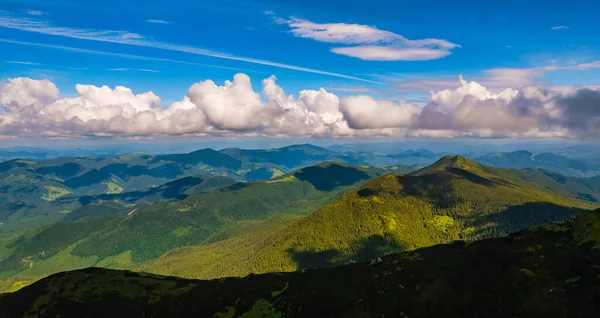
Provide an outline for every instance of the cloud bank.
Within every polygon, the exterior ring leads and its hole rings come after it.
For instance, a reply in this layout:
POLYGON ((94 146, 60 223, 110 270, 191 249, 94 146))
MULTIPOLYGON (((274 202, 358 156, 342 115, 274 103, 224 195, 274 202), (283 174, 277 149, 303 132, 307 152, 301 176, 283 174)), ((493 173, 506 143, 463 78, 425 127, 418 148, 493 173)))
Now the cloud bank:
POLYGON ((552 87, 530 86, 517 90, 508 88, 495 94, 479 83, 460 78, 455 88, 432 92, 426 106, 420 107, 403 101, 381 100, 362 94, 340 97, 322 88, 318 90, 303 90, 295 95, 288 95, 276 82, 276 76, 262 80, 262 92, 254 91, 249 75, 239 73, 230 81, 220 84, 207 80, 193 84, 181 100, 170 105, 163 105, 161 99, 152 92, 135 94, 130 88, 86 85, 76 85, 77 97, 61 97, 58 89, 52 81, 16 78, 0 83, 0 137, 24 137, 151 136, 184 135, 226 137, 260 136, 278 138, 407 136, 418 137, 459 137, 566 138, 589 139, 600 138, 600 90, 571 86, 552 87))

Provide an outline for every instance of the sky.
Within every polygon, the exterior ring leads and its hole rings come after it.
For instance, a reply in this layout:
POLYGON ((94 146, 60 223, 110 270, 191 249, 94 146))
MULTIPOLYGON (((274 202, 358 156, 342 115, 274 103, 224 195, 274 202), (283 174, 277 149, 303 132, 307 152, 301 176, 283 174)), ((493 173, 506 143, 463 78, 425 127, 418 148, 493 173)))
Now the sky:
POLYGON ((312 1, 229 0, 213 1, 147 1, 0 0, 0 140, 17 140, 21 138, 48 139, 199 137, 204 138, 449 138, 554 138, 572 140, 590 140, 600 138, 600 43, 597 39, 600 23, 596 18, 600 5, 589 1, 544 1, 543 5, 538 1, 312 1))

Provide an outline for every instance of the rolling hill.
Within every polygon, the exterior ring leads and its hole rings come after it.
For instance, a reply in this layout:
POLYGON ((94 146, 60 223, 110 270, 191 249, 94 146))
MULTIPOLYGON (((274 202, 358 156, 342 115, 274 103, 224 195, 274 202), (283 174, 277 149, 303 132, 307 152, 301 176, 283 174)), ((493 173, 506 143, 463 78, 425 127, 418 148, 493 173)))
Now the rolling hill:
POLYGON ((462 157, 445 156, 434 164, 410 175, 391 174, 373 179, 360 188, 347 194, 334 203, 295 221, 265 230, 207 244, 187 247, 172 251, 155 260, 139 265, 137 270, 167 275, 206 279, 231 276, 243 276, 253 273, 279 272, 339 265, 352 261, 369 260, 390 252, 399 252, 460 239, 480 239, 505 235, 531 226, 564 220, 589 208, 598 207, 598 203, 574 197, 571 193, 546 190, 549 185, 564 186, 552 179, 543 184, 517 182, 516 171, 486 167, 462 157))
POLYGON ((14 293, 0 296, 0 307, 6 317, 21 317, 26 315, 107 317, 128 315, 135 316, 269 317, 391 317, 596 317, 600 304, 597 300, 600 296, 600 210, 581 214, 567 222, 536 227, 504 237, 472 242, 461 241, 388 256, 373 261, 332 268, 290 273, 275 273, 206 281, 193 280, 95 268, 56 274, 14 293))
POLYGON ((117 195, 122 193, 143 192, 175 180, 193 176, 223 177, 239 181, 254 181, 271 179, 300 168, 331 160, 355 164, 377 166, 395 165, 397 172, 413 171, 417 167, 398 165, 398 160, 371 154, 341 154, 311 145, 296 145, 277 149, 262 149, 256 150, 228 149, 218 151, 211 149, 201 149, 190 153, 161 155, 131 154, 109 157, 96 157, 74 158, 63 157, 46 160, 26 160, 18 159, 0 163, 0 222, 4 223, 0 228, 0 232, 7 232, 16 229, 25 229, 55 222, 64 214, 78 207, 76 198, 84 196, 88 199, 104 195, 117 195))
POLYGON ((4 257, 0 257, 0 279, 19 277, 20 281, 47 275, 57 271, 94 265, 113 267, 126 267, 158 257, 171 249, 234 237, 246 232, 253 232, 271 217, 278 215, 278 223, 285 223, 335 201, 339 196, 372 178, 386 173, 384 169, 335 163, 323 163, 295 171, 267 181, 240 183, 205 193, 190 195, 179 201, 151 204, 119 204, 109 201, 96 205, 87 205, 71 212, 58 222, 30 234, 8 236, 4 240, 4 257), (108 203, 115 212, 101 212, 108 203), (88 218, 75 217, 84 214, 88 218), (90 209, 98 211, 89 214, 90 209))

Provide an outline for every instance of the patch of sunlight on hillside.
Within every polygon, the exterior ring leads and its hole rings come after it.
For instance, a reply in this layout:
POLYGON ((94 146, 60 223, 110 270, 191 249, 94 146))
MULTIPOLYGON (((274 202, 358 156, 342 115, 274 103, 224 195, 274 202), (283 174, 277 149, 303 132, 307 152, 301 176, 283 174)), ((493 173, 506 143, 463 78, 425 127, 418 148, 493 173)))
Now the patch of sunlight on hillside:
POLYGON ((133 265, 132 254, 132 250, 128 250, 124 252, 117 255, 110 256, 105 258, 101 261, 94 265, 98 267, 103 267, 115 269, 125 269, 129 268, 133 265))
POLYGON ((8 293, 10 293, 15 292, 35 282, 36 281, 16 281, 5 291, 8 293))
POLYGON ((45 187, 48 192, 40 197, 44 200, 49 201, 53 201, 59 198, 68 194, 72 193, 70 190, 58 187, 52 186, 45 186, 45 187))
POLYGON ((295 176, 291 175, 281 178, 264 181, 267 183, 272 183, 289 182, 296 182, 300 181, 295 177, 295 176))
POLYGON ((443 215, 438 215, 433 218, 433 219, 429 221, 431 223, 439 229, 445 232, 447 231, 450 226, 454 225, 454 219, 451 217, 443 215))
POLYGON ((121 186, 117 184, 112 182, 108 182, 107 185, 107 189, 105 193, 108 194, 118 194, 123 192, 124 190, 121 186))
POLYGON ((275 178, 283 175, 285 173, 283 172, 282 171, 278 169, 272 168, 272 174, 273 172, 272 178, 275 178))

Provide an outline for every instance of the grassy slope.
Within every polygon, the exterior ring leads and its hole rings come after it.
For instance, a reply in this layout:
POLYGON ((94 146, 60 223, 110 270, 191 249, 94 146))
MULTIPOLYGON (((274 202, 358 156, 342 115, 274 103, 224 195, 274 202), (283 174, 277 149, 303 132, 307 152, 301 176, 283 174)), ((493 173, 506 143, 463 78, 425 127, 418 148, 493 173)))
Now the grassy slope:
POLYGON ((279 271, 292 271, 304 268, 312 268, 339 265, 352 260, 369 260, 390 252, 397 252, 462 239, 476 239, 504 235, 531 226, 566 219, 594 205, 581 200, 577 201, 525 185, 517 184, 499 174, 504 170, 488 168, 460 157, 445 157, 435 164, 412 175, 388 175, 371 180, 359 190, 349 193, 333 204, 289 225, 241 237, 237 237, 207 245, 188 247, 170 252, 156 260, 141 265, 137 269, 155 273, 203 279, 279 271))
POLYGON ((506 237, 466 243, 461 241, 388 256, 375 263, 361 263, 339 267, 291 273, 274 273, 248 277, 201 281, 91 268, 79 271, 56 274, 18 292, 0 297, 0 306, 7 317, 18 317, 28 314, 40 314, 46 316, 69 315, 104 317, 119 315, 146 316, 254 317, 258 316, 289 317, 328 317, 332 316, 361 317, 596 317, 600 304, 597 300, 600 296, 600 210, 581 214, 571 221, 532 228, 506 237))

